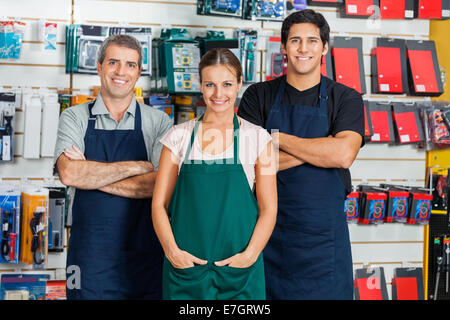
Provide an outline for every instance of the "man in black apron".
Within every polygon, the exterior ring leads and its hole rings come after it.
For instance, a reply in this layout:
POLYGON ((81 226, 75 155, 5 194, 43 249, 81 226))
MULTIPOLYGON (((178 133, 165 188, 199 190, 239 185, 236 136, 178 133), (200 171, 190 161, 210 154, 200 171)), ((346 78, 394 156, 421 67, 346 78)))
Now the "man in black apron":
POLYGON ((115 35, 105 40, 99 51, 97 70, 101 80, 100 94, 95 101, 70 108, 64 111, 60 120, 55 156, 58 172, 63 184, 76 188, 72 210, 72 222, 67 261, 67 299, 161 299, 162 292, 161 281, 163 253, 154 231, 151 219, 151 199, 161 147, 159 140, 172 125, 167 115, 146 105, 137 103, 134 93, 134 87, 142 72, 142 48, 135 38, 125 35, 115 35))
POLYGON ((238 112, 239 116, 267 129, 279 144, 279 171, 277 175, 278 201, 277 223, 270 240, 264 251, 267 299, 353 299, 352 260, 348 229, 344 212, 345 197, 351 190, 350 167, 363 143, 364 119, 362 98, 358 92, 321 75, 320 68, 322 57, 328 52, 329 26, 322 15, 311 10, 305 10, 292 13, 282 24, 282 51, 288 60, 287 74, 279 78, 250 86, 243 95, 238 112))

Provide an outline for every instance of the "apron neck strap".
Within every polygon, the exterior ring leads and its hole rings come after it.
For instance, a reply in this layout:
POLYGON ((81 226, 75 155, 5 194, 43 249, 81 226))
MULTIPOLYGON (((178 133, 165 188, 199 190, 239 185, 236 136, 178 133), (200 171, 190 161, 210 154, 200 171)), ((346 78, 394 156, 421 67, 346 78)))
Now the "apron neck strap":
MULTIPOLYGON (((239 122, 237 117, 235 113, 233 119, 234 134, 233 136, 234 138, 234 163, 240 163, 239 152, 239 122)), ((204 117, 204 113, 198 120, 195 124, 193 132, 192 132, 189 145, 185 155, 185 160, 187 160, 190 154, 198 129, 200 123, 203 119, 204 117)))
MULTIPOLYGON (((135 117, 134 130, 142 131, 141 130, 142 124, 141 117, 140 106, 136 100, 135 117)), ((90 102, 88 106, 89 116, 88 125, 88 129, 94 129, 95 127, 96 115, 95 117, 92 113, 92 109, 96 101, 95 99, 94 101, 90 102)))

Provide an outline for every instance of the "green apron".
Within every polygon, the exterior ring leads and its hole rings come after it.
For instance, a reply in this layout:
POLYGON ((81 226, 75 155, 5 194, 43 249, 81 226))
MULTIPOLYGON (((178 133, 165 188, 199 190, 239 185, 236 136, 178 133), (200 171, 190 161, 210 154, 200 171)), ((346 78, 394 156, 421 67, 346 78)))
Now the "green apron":
POLYGON ((215 266, 214 262, 221 261, 245 250, 251 238, 258 216, 258 205, 249 185, 239 158, 239 124, 235 114, 234 119, 234 158, 208 161, 198 160, 188 160, 194 139, 203 116, 196 122, 185 156, 168 209, 173 233, 178 247, 201 259, 207 260, 208 264, 181 269, 174 268, 165 257, 163 268, 163 298, 182 300, 246 299, 259 300, 265 299, 265 287, 263 258, 261 253, 253 265, 247 268, 234 268, 227 266, 215 266))

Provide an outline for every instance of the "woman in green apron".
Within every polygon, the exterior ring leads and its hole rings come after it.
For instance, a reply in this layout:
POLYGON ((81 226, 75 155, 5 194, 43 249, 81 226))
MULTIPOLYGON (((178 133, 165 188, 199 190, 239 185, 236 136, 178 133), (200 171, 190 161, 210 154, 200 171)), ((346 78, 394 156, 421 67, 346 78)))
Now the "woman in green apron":
POLYGON ((201 117, 173 127, 160 142, 164 144, 153 194, 152 215, 154 227, 165 253, 163 269, 163 299, 265 299, 264 267, 262 252, 275 226, 277 206, 275 151, 272 146, 270 135, 263 129, 237 117, 234 112, 235 101, 242 84, 241 64, 229 49, 213 49, 203 56, 199 66, 201 92, 207 107, 205 113, 201 117), (257 202, 252 191, 253 181, 255 181, 257 202))

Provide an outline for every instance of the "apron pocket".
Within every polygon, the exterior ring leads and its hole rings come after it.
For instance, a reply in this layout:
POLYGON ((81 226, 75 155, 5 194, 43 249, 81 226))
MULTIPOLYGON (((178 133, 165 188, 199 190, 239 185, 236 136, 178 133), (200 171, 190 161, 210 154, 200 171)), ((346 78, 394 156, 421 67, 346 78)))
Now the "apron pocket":
POLYGON ((265 287, 263 261, 260 257, 254 264, 246 268, 237 268, 226 266, 221 267, 213 265, 212 268, 214 271, 214 277, 213 282, 217 289, 217 299, 222 300, 244 299, 247 300, 258 300, 265 299, 265 287))
POLYGON ((164 267, 167 276, 163 276, 163 298, 166 299, 178 300, 203 299, 209 295, 211 295, 210 291, 212 286, 207 276, 208 275, 209 265, 196 265, 192 267, 181 269, 175 268, 165 257, 164 262, 164 267))

